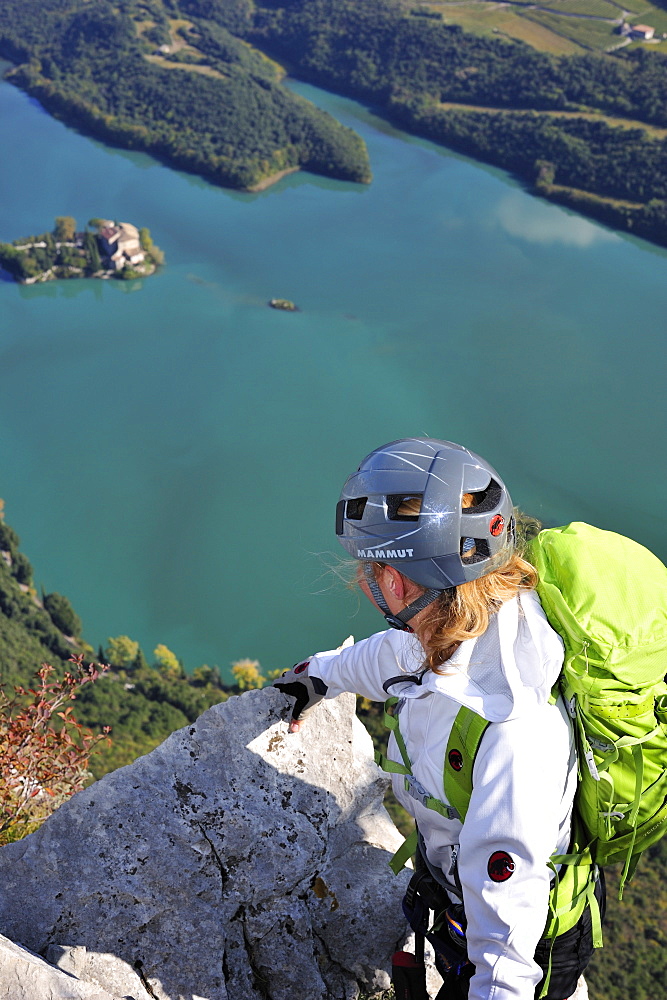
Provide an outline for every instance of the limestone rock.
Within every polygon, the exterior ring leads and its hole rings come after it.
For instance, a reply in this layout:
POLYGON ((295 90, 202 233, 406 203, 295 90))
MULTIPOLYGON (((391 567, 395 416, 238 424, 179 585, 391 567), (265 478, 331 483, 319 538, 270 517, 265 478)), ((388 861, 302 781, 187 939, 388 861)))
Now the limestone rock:
POLYGON ((394 878, 386 862, 402 841, 381 804, 387 780, 372 762, 372 740, 354 714, 354 698, 350 694, 322 703, 297 735, 286 733, 291 701, 271 687, 237 696, 207 711, 196 723, 171 735, 158 749, 76 795, 30 837, 0 849, 0 931, 101 990, 141 1000, 232 1000, 349 1000, 362 988, 387 987, 389 961, 405 930, 399 906, 408 875, 394 878))
POLYGON ((44 957, 46 961, 69 975, 99 988, 102 982, 116 996, 122 996, 124 1000, 137 1000, 145 995, 145 988, 138 971, 113 954, 107 954, 90 951, 84 946, 70 946, 51 944, 44 951, 44 957))
POLYGON ((52 966, 38 956, 1 936, 0 937, 0 1000, 116 1000, 109 993, 94 985, 80 981, 52 966))

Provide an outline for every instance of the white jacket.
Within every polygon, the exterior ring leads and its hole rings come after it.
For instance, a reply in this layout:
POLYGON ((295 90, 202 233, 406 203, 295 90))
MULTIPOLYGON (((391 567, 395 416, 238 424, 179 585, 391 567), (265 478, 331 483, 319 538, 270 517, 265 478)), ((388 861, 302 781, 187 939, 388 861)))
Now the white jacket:
MULTIPOLYGON (((446 674, 425 673, 420 686, 408 681, 393 685, 390 693, 401 697, 400 726, 415 776, 431 795, 445 802, 443 775, 445 752, 453 720, 463 704, 493 723, 484 733, 473 769, 473 791, 464 824, 444 817, 407 795, 402 776, 393 776, 395 796, 416 819, 431 864, 441 869, 449 881, 454 881, 456 866, 463 892, 467 922, 468 954, 476 970, 470 984, 469 1000, 531 1000, 542 973, 532 958, 546 923, 551 872, 546 863, 553 852, 568 852, 572 804, 576 783, 576 759, 571 729, 563 703, 549 704, 549 694, 562 666, 563 646, 559 636, 548 625, 537 596, 532 591, 503 605, 480 638, 463 642, 445 666, 446 674), (508 854, 515 867, 508 878, 494 882, 489 871, 490 859, 497 852, 508 854)), ((338 652, 319 653, 310 660, 309 675, 321 677, 328 686, 327 698, 349 690, 376 701, 386 699, 383 682, 400 674, 422 670, 424 651, 414 635, 389 629, 338 652)), ((387 755, 400 763, 401 757, 392 735, 387 755)))

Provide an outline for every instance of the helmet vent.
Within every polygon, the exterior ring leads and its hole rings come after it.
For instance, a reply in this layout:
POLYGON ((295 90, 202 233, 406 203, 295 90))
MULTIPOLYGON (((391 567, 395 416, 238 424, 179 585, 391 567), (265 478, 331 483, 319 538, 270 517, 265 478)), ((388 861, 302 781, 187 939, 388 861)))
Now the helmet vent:
POLYGON ((482 491, 471 493, 473 500, 472 504, 466 507, 462 507, 462 514, 464 515, 473 513, 478 514, 493 510, 499 506, 502 500, 503 494, 503 489, 495 480, 491 479, 486 489, 482 491))
POLYGON ((487 540, 467 537, 461 538, 460 552, 461 560, 466 565, 474 564, 490 558, 490 549, 487 540))
POLYGON ((362 497, 353 499, 347 500, 346 511, 346 518, 350 520, 362 520, 364 512, 368 499, 367 497, 362 497))
POLYGON ((423 497, 419 494, 389 494, 386 498, 388 520, 406 522, 417 522, 419 519, 419 514, 423 497), (402 508, 412 511, 409 513, 405 512, 399 513, 402 508))

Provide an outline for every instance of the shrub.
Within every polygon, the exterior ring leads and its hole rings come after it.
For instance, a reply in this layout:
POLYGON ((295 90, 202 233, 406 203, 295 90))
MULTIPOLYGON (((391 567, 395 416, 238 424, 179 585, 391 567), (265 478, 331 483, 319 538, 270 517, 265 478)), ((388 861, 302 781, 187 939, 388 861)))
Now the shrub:
POLYGON ((45 820, 63 801, 82 788, 90 777, 88 766, 91 753, 99 742, 108 739, 108 726, 99 737, 84 728, 72 717, 72 706, 65 703, 75 700, 77 691, 84 685, 96 680, 108 667, 97 664, 83 665, 83 654, 69 659, 73 665, 60 680, 54 677, 54 668, 45 662, 36 673, 34 687, 15 686, 10 696, 4 688, 0 688, 0 843, 16 840, 45 820))
POLYGON ((265 682, 265 678, 259 671, 260 666, 259 661, 245 658, 234 662, 232 666, 232 671, 236 684, 240 691, 261 688, 265 682))

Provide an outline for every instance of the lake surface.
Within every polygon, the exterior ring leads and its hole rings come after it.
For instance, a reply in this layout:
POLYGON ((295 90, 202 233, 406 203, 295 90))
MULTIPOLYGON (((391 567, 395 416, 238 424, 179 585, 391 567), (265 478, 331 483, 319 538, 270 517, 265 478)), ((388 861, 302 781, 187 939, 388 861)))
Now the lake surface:
POLYGON ((630 534, 667 558, 665 431, 667 253, 532 197, 508 176, 400 132, 354 102, 296 83, 296 88, 364 135, 376 178, 368 188, 297 173, 257 196, 233 193, 165 167, 147 156, 113 149, 56 123, 28 96, 0 83, 0 129, 2 133, 0 239, 10 240, 50 228, 55 215, 105 216, 149 227, 169 266, 144 282, 71 281, 27 288, 0 280, 0 496, 36 572, 36 585, 68 595, 83 620, 85 637, 95 646, 120 633, 139 640, 149 660, 157 642, 173 648, 189 670, 204 662, 227 669, 233 660, 248 655, 272 670, 382 624, 326 568, 338 558, 332 515, 342 482, 370 449, 393 438, 425 434, 463 442, 496 464, 520 506, 554 524, 578 518, 630 534), (302 309, 295 315, 269 310, 267 299, 292 298, 302 309))

